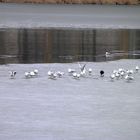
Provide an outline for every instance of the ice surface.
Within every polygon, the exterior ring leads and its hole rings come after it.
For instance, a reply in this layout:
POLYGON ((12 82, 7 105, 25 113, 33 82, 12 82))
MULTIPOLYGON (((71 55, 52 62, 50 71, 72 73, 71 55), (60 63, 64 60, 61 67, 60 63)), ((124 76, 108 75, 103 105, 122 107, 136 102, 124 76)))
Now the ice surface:
POLYGON ((78 81, 67 75, 67 69, 72 68, 79 69, 77 63, 55 64, 14 64, 0 65, 0 81, 1 79, 0 88, 0 140, 139 140, 140 138, 140 72, 134 75, 135 80, 129 83, 122 80, 117 80, 113 82, 109 81, 109 76, 113 69, 123 68, 128 69, 134 69, 136 65, 140 66, 140 60, 118 60, 120 61, 99 62, 101 63, 88 62, 86 67, 94 69, 93 70, 94 77, 82 78, 78 81), (47 74, 48 70, 59 70, 65 72, 65 77, 55 80, 48 79, 47 74), (24 78, 24 72, 33 70, 34 69, 39 69, 39 76, 35 78, 27 79, 24 78), (15 79, 10 79, 8 73, 9 70, 17 70, 17 75, 15 79), (101 69, 105 70, 105 78, 99 78, 98 76, 101 69))
POLYGON ((139 6, 127 6, 99 5, 48 5, 36 4, 38 5, 30 4, 0 4, 0 28, 46 28, 44 27, 51 28, 66 28, 111 28, 116 29, 120 28, 127 29, 140 29, 140 10, 139 6))

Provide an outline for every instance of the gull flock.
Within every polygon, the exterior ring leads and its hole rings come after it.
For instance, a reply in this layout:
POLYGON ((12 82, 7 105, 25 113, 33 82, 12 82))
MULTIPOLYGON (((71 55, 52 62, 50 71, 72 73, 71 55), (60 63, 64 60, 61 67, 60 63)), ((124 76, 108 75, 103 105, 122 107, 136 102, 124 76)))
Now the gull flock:
MULTIPOLYGON (((62 78, 66 75, 67 75, 73 78, 74 79, 79 80, 83 77, 85 78, 89 77, 89 76, 94 78, 95 77, 95 73, 94 75, 93 72, 92 68, 86 68, 86 64, 82 65, 79 63, 78 62, 79 67, 79 71, 74 70, 76 69, 69 68, 68 67, 67 74, 61 71, 53 71, 49 70, 47 74, 48 78, 48 79, 57 80, 57 79, 62 78)), ((133 80, 134 80, 135 75, 139 72, 139 66, 136 66, 135 69, 126 69, 120 68, 116 70, 113 70, 111 74, 107 78, 111 79, 109 80, 111 81, 120 80, 124 79, 125 81, 129 82, 133 80)), ((25 72, 24 75, 26 79, 37 77, 39 75, 39 71, 38 69, 34 69, 34 70, 29 72, 25 72)), ((15 79, 17 74, 17 72, 15 71, 9 71, 10 77, 10 79, 15 79)), ((105 74, 104 70, 100 70, 98 75, 99 77, 97 78, 102 78, 106 75, 105 74)))

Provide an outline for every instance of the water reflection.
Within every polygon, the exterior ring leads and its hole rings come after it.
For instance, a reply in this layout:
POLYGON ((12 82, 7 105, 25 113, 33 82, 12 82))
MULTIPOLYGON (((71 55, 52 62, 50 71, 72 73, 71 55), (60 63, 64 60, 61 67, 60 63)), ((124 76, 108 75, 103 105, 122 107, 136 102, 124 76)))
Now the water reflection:
POLYGON ((140 59, 140 30, 119 30, 103 29, 89 30, 83 29, 85 30, 65 29, 0 29, 0 64, 11 63, 42 63, 63 62, 86 61, 106 61, 120 59, 140 59), (105 58, 105 52, 107 51, 111 53, 110 57, 105 58))

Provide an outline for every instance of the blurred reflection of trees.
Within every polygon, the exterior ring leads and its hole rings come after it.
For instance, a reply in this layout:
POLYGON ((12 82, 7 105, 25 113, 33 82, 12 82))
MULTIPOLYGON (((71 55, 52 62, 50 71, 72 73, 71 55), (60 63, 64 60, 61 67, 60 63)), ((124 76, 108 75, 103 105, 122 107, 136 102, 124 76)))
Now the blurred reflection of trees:
MULTIPOLYGON (((48 63, 53 62, 62 62, 85 61, 104 61, 105 57, 104 55, 107 50, 112 53, 121 52, 127 53, 131 51, 131 52, 140 51, 140 30, 125 30, 99 29, 95 30, 83 29, 85 30, 77 29, 66 29, 68 30, 62 29, 0 29, 0 63, 37 63, 44 62, 48 63)), ((123 55, 122 58, 129 58, 129 55, 123 55)))

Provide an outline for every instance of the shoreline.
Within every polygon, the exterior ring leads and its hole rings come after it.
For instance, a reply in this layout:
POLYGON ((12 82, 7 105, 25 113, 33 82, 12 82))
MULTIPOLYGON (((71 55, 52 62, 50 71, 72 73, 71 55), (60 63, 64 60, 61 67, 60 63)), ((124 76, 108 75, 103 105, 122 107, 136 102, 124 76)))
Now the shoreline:
POLYGON ((38 3, 45 4, 101 4, 99 5, 106 4, 121 5, 139 5, 140 3, 138 0, 19 0, 21 1, 15 0, 1 0, 0 3, 29 3, 40 4, 38 3))

